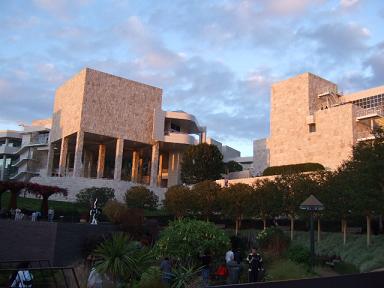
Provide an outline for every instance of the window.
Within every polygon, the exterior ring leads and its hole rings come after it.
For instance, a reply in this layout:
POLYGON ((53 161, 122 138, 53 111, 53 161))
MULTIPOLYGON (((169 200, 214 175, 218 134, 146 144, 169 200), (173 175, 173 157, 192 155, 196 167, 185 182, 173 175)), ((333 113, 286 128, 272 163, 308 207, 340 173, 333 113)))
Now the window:
POLYGON ((316 124, 314 123, 310 124, 309 125, 309 133, 313 133, 316 132, 316 124))
POLYGON ((180 132, 181 131, 180 126, 177 125, 173 123, 171 123, 171 131, 180 132))

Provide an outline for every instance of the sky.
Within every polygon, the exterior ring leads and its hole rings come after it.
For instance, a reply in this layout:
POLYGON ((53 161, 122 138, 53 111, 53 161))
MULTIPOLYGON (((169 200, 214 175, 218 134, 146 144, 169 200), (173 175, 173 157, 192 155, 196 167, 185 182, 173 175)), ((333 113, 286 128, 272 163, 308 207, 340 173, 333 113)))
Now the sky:
POLYGON ((339 85, 339 89, 347 93, 384 84, 384 0, 235 0, 231 1, 177 0, 129 1, 107 0, 27 0, 11 1, 1 0, 0 8, 0 129, 20 129, 19 124, 51 116, 55 90, 64 82, 83 68, 88 67, 158 87, 163 89, 163 110, 182 110, 195 115, 202 126, 207 126, 208 136, 241 151, 243 156, 252 156, 252 140, 269 136, 270 87, 272 83, 306 72, 314 73, 339 85))

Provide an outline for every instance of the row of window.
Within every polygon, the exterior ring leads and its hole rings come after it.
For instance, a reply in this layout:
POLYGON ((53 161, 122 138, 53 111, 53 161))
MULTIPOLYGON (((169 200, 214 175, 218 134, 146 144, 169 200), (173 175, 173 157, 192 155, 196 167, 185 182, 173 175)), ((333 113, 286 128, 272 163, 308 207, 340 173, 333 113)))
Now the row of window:
POLYGON ((359 106, 364 109, 377 107, 380 106, 384 106, 384 94, 380 94, 378 95, 372 96, 365 98, 356 100, 352 102, 354 104, 359 106))

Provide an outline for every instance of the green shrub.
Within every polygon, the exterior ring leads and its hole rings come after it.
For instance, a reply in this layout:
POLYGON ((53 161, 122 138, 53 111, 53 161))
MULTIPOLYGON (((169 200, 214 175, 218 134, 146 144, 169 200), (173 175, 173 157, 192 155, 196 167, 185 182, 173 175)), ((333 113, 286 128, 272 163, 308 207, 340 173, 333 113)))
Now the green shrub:
POLYGON ((128 213, 128 209, 125 205, 121 203, 116 200, 108 200, 104 207, 103 211, 104 215, 108 218, 109 221, 115 224, 121 224, 123 220, 123 219, 128 213))
POLYGON ((278 280, 283 280, 298 279, 307 278, 311 276, 308 272, 306 267, 302 265, 296 263, 289 260, 284 259, 280 259, 280 260, 273 262, 268 268, 267 266, 266 273, 267 273, 266 278, 268 281, 271 280, 277 281, 278 280))
POLYGON ((218 228, 212 223, 203 221, 184 219, 171 222, 167 228, 161 233, 160 238, 156 244, 155 248, 158 256, 163 257, 168 256, 173 258, 186 267, 191 267, 196 264, 200 264, 198 257, 200 253, 203 253, 207 248, 212 255, 222 256, 230 246, 230 241, 225 232, 218 228))
POLYGON ((132 288, 164 288, 168 287, 166 285, 162 283, 161 274, 160 268, 156 266, 152 266, 142 273, 142 274, 139 282, 135 283, 132 288))
MULTIPOLYGON (((343 262, 352 264, 358 268, 360 272, 366 272, 381 268, 384 266, 384 247, 384 239, 383 235, 372 235, 372 245, 367 249, 366 242, 366 235, 359 235, 347 234, 347 241, 346 245, 343 245, 343 237, 342 233, 329 233, 323 232, 321 241, 315 245, 315 251, 317 255, 324 256, 340 256, 343 262)), ((309 237, 307 232, 296 232, 293 242, 309 248, 309 237)))
POLYGON ((300 164, 285 165, 279 166, 273 166, 266 168, 263 172, 263 176, 279 175, 292 174, 304 172, 308 172, 315 171, 325 170, 324 166, 318 163, 302 163, 300 164))
POLYGON ((114 193, 114 189, 106 187, 93 187, 89 188, 86 188, 81 190, 76 196, 77 202, 86 207, 92 207, 95 200, 97 197, 98 201, 97 204, 99 208, 103 208, 107 202, 109 200, 114 198, 115 197, 114 193))
POLYGON ((157 195, 152 191, 148 189, 144 186, 134 186, 127 190, 127 191, 125 195, 125 201, 128 207, 132 208, 149 209, 154 209, 157 207, 159 199, 157 195))
POLYGON ((256 237, 259 247, 264 250, 273 255, 278 256, 282 255, 285 251, 286 250, 289 243, 289 239, 287 235, 280 229, 276 227, 268 227, 268 228, 264 230, 259 232, 256 237))
POLYGON ((297 263, 309 265, 310 263, 310 251, 305 247, 301 245, 295 244, 291 245, 290 245, 286 252, 286 256, 288 259, 297 263))

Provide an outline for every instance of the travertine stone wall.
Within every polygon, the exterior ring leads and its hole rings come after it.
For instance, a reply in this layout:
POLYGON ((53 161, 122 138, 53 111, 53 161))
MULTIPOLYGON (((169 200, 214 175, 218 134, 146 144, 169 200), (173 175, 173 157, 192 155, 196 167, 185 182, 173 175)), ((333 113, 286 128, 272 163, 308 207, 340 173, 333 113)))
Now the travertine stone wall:
POLYGON ((384 86, 380 86, 372 88, 366 90, 360 91, 353 93, 347 94, 342 97, 341 98, 342 102, 348 102, 377 95, 382 94, 384 94, 384 86))
POLYGON ((337 88, 335 84, 309 73, 305 73, 290 79, 276 83, 272 86, 271 109, 271 136, 268 140, 268 146, 270 150, 270 166, 304 163, 305 162, 318 162, 329 168, 335 169, 344 160, 350 155, 351 149, 354 139, 353 128, 355 124, 353 118, 353 109, 352 104, 329 108, 325 110, 317 110, 319 102, 318 95, 327 91, 333 91, 337 88), (306 117, 313 114, 316 127, 316 132, 310 133, 306 117))
POLYGON ((257 139, 259 140, 254 140, 253 145, 253 172, 254 176, 262 174, 262 173, 266 168, 270 166, 269 163, 269 150, 267 146, 267 139, 257 139))
MULTIPOLYGON (((93 187, 109 187, 115 189, 115 196, 118 201, 124 202, 124 196, 126 191, 131 187, 141 185, 136 183, 125 181, 121 181, 105 179, 94 179, 79 177, 33 177, 30 182, 37 183, 43 185, 56 186, 68 189, 68 196, 66 197, 59 195, 52 195, 49 200, 56 200, 74 202, 76 201, 76 195, 81 189, 93 187)), ((163 200, 166 188, 152 187, 146 186, 151 190, 158 196, 160 200, 163 200)))
POLYGON ((120 138, 151 144, 153 143, 152 138, 154 110, 161 109, 162 93, 161 89, 87 68, 86 75, 85 94, 82 115, 81 127, 84 131, 116 138, 120 138))
POLYGON ((57 89, 55 96, 54 106, 52 118, 52 128, 50 134, 50 142, 53 142, 78 131, 80 128, 84 92, 85 76, 86 78, 87 69, 83 69, 76 75, 70 79, 57 89))

